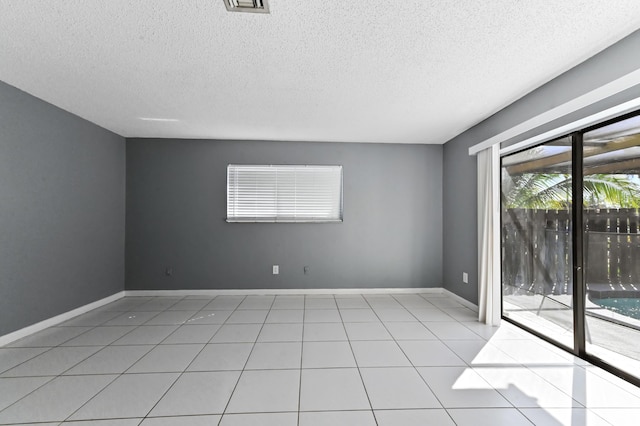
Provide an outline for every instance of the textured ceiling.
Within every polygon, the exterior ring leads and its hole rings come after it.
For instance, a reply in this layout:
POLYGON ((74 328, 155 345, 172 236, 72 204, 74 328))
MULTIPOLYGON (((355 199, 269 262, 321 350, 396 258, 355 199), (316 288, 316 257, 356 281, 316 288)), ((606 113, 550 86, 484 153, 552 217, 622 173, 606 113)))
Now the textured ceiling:
POLYGON ((270 0, 271 14, 228 13, 222 0, 0 0, 0 79, 123 136, 279 140, 411 143, 443 143, 530 91, 640 28, 640 0, 488 0, 418 0, 318 1, 270 0))

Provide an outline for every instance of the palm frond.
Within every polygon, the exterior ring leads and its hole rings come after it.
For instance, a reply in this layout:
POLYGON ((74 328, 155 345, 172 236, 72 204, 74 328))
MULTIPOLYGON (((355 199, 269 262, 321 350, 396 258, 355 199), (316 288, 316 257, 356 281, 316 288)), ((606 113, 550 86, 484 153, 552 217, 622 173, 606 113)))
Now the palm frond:
MULTIPOLYGON (((572 203, 572 180, 570 174, 550 173, 527 173, 511 176, 504 172, 502 177, 503 185, 502 189, 505 208, 553 209, 568 209, 572 203)), ((584 190, 583 195, 584 206, 588 208, 602 207, 607 208, 640 208, 640 186, 637 180, 631 179, 625 175, 592 174, 594 175, 585 175, 583 185, 584 190)))

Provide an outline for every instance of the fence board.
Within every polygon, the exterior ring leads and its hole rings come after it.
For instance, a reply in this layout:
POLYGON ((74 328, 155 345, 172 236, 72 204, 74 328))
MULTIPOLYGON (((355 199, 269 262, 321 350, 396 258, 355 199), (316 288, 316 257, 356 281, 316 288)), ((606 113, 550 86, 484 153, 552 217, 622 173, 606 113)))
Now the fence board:
MULTIPOLYGON (((503 285, 507 294, 525 293, 546 294, 572 294, 572 248, 571 237, 572 225, 569 210, 506 209, 502 214, 502 252, 503 256, 502 271, 503 285)), ((585 249, 585 274, 587 287, 609 288, 613 290, 640 289, 640 213, 638 209, 590 209, 584 211, 585 233, 584 243, 585 249)))

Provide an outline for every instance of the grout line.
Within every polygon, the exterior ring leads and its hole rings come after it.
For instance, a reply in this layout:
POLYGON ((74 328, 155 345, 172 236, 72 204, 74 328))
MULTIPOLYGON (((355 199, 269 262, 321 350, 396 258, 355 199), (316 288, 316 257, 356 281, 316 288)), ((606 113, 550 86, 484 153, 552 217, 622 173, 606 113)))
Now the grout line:
MULTIPOLYGON (((483 377, 476 372, 474 367, 470 364, 458 356, 467 366, 463 368, 468 368, 475 372, 475 373, 479 375, 480 379, 488 385, 488 389, 493 390, 499 394, 511 407, 499 407, 505 409, 503 408, 509 409, 513 408, 521 414, 525 419, 530 420, 519 408, 527 408, 525 407, 518 407, 505 395, 499 389, 495 387, 490 383, 483 377)), ((448 410, 452 409, 462 409, 485 408, 491 408, 489 407, 444 407, 444 405, 433 391, 425 378, 418 372, 416 367, 414 366, 419 375, 432 392, 435 397, 445 410, 453 422, 453 418, 448 410)), ((439 341, 455 353, 451 347, 447 344, 447 340, 441 339, 436 335, 439 341)), ((488 340, 486 340, 481 336, 477 335, 482 338, 483 344, 489 344, 488 340)), ((462 323, 462 321, 452 317, 457 323, 462 323)), ((465 328, 472 332, 474 331, 466 327, 465 328)), ((499 348, 495 348, 502 352, 499 348)), ((435 366, 431 366, 428 368, 432 368, 435 366)), ((400 349, 404 352, 401 346, 400 349)), ((520 365, 526 368, 523 364, 520 365)), ((454 306, 449 308, 455 308, 454 306)), ((463 342, 466 339, 462 339, 463 342)), ((498 407, 494 408, 498 409, 498 407)), ((508 354, 505 355, 509 356, 508 354)), ((413 364, 413 363, 409 360, 413 364)))
MULTIPOLYGON (((377 426, 379 424, 373 407, 371 401, 367 388, 364 382, 363 376, 352 346, 351 340, 348 335, 344 321, 342 321, 344 331, 347 338, 347 341, 351 350, 352 355, 354 359, 358 373, 369 404, 370 410, 377 426)), ((341 320, 342 320, 342 313, 338 310, 341 320)), ((365 302, 371 307, 371 306, 365 298, 365 302)))
MULTIPOLYGON (((415 372, 425 384, 434 397, 438 402, 442 408, 446 410, 440 399, 437 395, 432 388, 422 376, 415 365, 414 365, 412 361, 405 351, 397 341, 393 335, 388 329, 386 325, 381 321, 383 325, 387 331, 391 336, 394 342, 406 358, 415 372)), ((450 417, 453 422, 453 420, 447 410, 447 413, 450 417)), ((413 313, 409 312, 415 317, 417 321, 418 320, 413 313)), ((433 335, 438 339, 438 336, 433 335)), ((404 307, 401 302, 397 302, 400 303, 404 307)), ((377 313, 373 312, 377 315, 377 313)))
MULTIPOLYGON (((3 371, 0 371, 0 379, 6 373, 42 355, 49 352, 53 349, 57 347, 58 346, 54 346, 52 347, 41 347, 19 348, 14 348, 17 349, 37 349, 48 348, 48 349, 36 354, 29 358, 3 371)), ((13 348, 1 348, 4 349, 15 349, 13 348)))
MULTIPOLYGON (((124 372, 115 375, 117 376, 105 386, 88 400, 83 404, 75 410, 68 416, 65 419, 65 421, 69 420, 73 415, 79 411, 93 400, 118 379, 123 376, 128 369, 124 372)), ((112 346, 111 345, 142 326, 140 325, 135 327, 130 331, 104 347, 112 346)), ((155 348, 159 344, 156 344, 140 358, 135 362, 131 365, 134 365, 155 348)), ((152 300, 144 303, 149 303, 154 300, 152 300)), ((74 368, 77 364, 70 368, 74 368)), ((70 370, 68 368, 65 372, 70 370)), ((147 374, 152 374, 150 373, 144 373, 147 374)), ((166 374, 171 374, 170 372, 166 374)))
MULTIPOLYGON (((102 348, 88 355, 79 361, 69 367, 58 374, 53 375, 49 376, 48 375, 38 376, 30 376, 0 377, 3 378, 19 378, 42 377, 51 377, 51 379, 44 383, 40 386, 21 398, 11 404, 0 411, 1 412, 6 410, 10 407, 32 394, 49 383, 59 378, 64 377, 64 373, 65 373, 86 360, 99 352, 107 346, 103 346, 102 348)), ((41 354, 42 355, 49 352, 54 349, 60 347, 58 346, 53 347, 48 351, 46 351, 41 354)), ((105 387, 111 383, 114 381, 110 381, 105 387)), ((83 347, 93 347, 91 346, 80 346, 83 347)), ((103 387, 98 393, 102 391, 103 387)))
MULTIPOLYGON (((7 406, 0 410, 0 414, 1 413, 8 409, 20 401, 24 399, 38 390, 54 380, 60 376, 28 376, 32 378, 45 377, 50 377, 50 379, 44 382, 44 383, 25 395, 7 406)), ((14 377, 17 378, 23 378, 21 377, 14 377)), ((5 379, 5 377, 1 377, 3 378, 1 379, 5 379)), ((10 377, 6 377, 8 379, 10 377)))
MULTIPOLYGON (((141 371, 117 373, 88 373, 76 374, 54 375, 20 376, 2 377, 0 380, 7 379, 57 378, 62 377, 101 376, 124 375, 174 374, 183 372, 188 373, 196 373, 242 371, 283 371, 298 370, 300 367, 289 367, 267 368, 262 367, 260 368, 252 368, 242 369, 238 368, 230 369, 217 369, 189 370, 187 371, 183 369, 167 371, 141 371)), ((378 370, 389 369, 413 368, 413 365, 407 365, 401 366, 397 365, 395 366, 362 366, 358 368, 365 370, 374 369, 378 370)), ((305 367, 304 370, 345 370, 357 368, 355 366, 332 366, 328 367, 305 367)), ((474 370, 477 368, 473 367, 458 365, 431 365, 427 366, 418 366, 415 368, 469 368, 474 370)), ((506 365, 482 364, 479 369, 486 368, 521 368, 527 366, 506 365)), ((346 341, 322 341, 320 342, 305 342, 308 343, 349 343, 346 341)), ((264 342, 265 344, 280 343, 302 343, 300 342, 264 342)), ((228 343, 228 345, 247 345, 251 343, 228 343)), ((558 365, 557 368, 565 368, 565 365, 558 365)), ((384 342, 379 340, 369 342, 384 342)), ((202 344, 190 344, 193 346, 202 344)), ((598 407, 602 409, 608 407, 598 407)), ((392 342, 388 339, 386 342, 392 342)))
MULTIPOLYGON (((158 400, 156 401, 143 418, 143 422, 160 402, 170 391, 173 387, 188 370, 191 365, 207 346, 207 343, 205 343, 200 350, 192 359, 183 370, 183 371, 179 373, 177 377, 171 384, 158 400)), ((161 345, 165 340, 179 329, 185 323, 183 323, 171 333, 159 342, 156 346, 161 345)), ((219 332, 222 327, 222 325, 216 331, 212 337, 219 332)), ((185 296, 179 301, 185 300, 187 296, 185 296)), ((216 299, 214 298, 212 301, 216 299)), ((174 306, 174 304, 170 306, 174 306)))
MULTIPOLYGON (((66 421, 82 408, 104 391, 108 387, 123 375, 125 374, 128 368, 121 373, 115 373, 115 378, 107 384, 88 400, 69 415, 65 418, 65 422, 66 421)), ((143 324, 135 326, 128 332, 106 345, 104 347, 82 361, 83 362, 87 360, 87 359, 108 347, 113 346, 122 346, 120 345, 114 345, 116 342, 144 325, 144 322, 143 324)), ((158 345, 156 344, 154 345, 147 345, 151 348, 133 363, 129 368, 137 363, 141 359, 154 349, 158 345)), ((155 299, 151 299, 136 306, 136 307, 141 306, 154 300, 155 299)), ((78 363, 66 370, 62 374, 70 370, 81 363, 78 363)), ((137 346, 135 345, 122 345, 125 346, 137 346)), ((122 315, 116 315, 113 319, 122 315)), ((101 326, 97 326, 93 329, 100 327, 101 326)), ((104 375, 110 375, 109 373, 104 375)))
MULTIPOLYGON (((266 322, 266 320, 276 299, 276 296, 274 296, 264 320, 257 335, 247 358, 245 362, 242 370, 231 393, 229 394, 229 398, 226 403, 220 418, 218 425, 221 423, 223 418, 227 411, 228 407, 240 381, 242 377, 256 345, 266 322)), ((249 296, 246 296, 240 304, 239 304, 237 309, 240 307, 241 303, 245 301, 249 296)), ((231 315, 228 317, 231 318, 231 315)))
MULTIPOLYGON (((95 329, 114 318, 119 316, 122 314, 116 314, 115 316, 97 325, 89 326, 77 326, 80 327, 87 327, 88 329, 78 335, 63 341, 56 345, 49 347, 49 349, 34 356, 4 371, 0 372, 0 378, 16 378, 39 377, 51 377, 51 379, 47 381, 27 394, 15 401, 11 404, 3 408, 0 412, 4 411, 10 407, 24 399, 51 382, 61 377, 72 377, 75 375, 66 375, 64 374, 75 367, 103 350, 110 345, 105 345, 100 349, 84 358, 60 373, 60 374, 49 376, 28 376, 2 377, 3 374, 23 364, 49 352, 54 349, 60 347, 64 348, 67 347, 71 348, 76 347, 91 347, 89 346, 62 346, 62 345, 95 329)), ((85 313, 66 322, 69 322, 82 316, 94 312, 120 312, 118 311, 109 311, 104 308, 124 299, 121 298, 107 305, 85 313)), ((16 347, 16 349, 29 349, 29 347, 16 347)), ((47 329, 63 326, 64 325, 58 325, 47 328, 47 329)), ((114 381, 110 381, 105 387, 112 383, 114 381)), ((25 336, 22 340, 30 336, 25 336)), ((97 393, 99 393, 105 388, 103 388, 97 393)), ((85 405, 83 404, 80 408, 85 405)))
POLYGON ((300 426, 301 399, 302 387, 302 375, 303 371, 302 371, 304 355, 304 333, 305 327, 306 305, 306 298, 307 297, 303 296, 302 301, 303 301, 302 312, 302 324, 301 347, 300 365, 299 378, 298 406, 297 420, 296 425, 300 426))

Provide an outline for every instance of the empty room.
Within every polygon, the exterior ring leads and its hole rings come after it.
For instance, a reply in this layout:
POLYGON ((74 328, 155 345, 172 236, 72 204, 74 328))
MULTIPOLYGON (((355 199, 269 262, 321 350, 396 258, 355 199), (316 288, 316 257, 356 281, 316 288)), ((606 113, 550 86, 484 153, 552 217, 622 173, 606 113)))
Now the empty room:
POLYGON ((303 2, 287 0, 0 0, 0 425, 193 426, 636 426, 640 413, 640 6, 638 0, 494 1, 396 0, 303 2))

